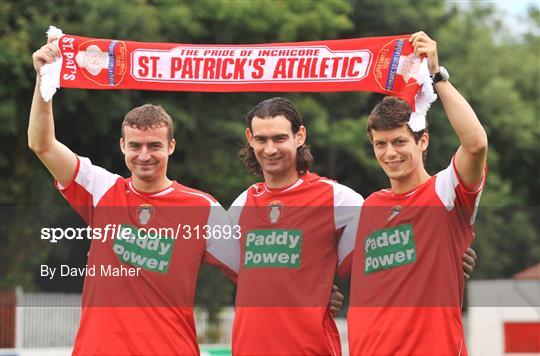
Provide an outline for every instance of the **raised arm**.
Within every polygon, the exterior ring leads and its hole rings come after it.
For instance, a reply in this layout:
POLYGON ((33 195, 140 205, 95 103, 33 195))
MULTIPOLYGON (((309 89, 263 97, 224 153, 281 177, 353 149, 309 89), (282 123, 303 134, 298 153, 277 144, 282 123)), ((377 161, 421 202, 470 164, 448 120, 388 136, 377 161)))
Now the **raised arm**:
POLYGON ((47 103, 42 98, 39 91, 41 81, 39 72, 42 66, 46 63, 53 63, 60 55, 60 51, 52 42, 55 38, 49 38, 48 43, 42 47, 33 54, 33 62, 37 75, 35 88, 30 113, 28 131, 28 146, 38 157, 43 163, 55 179, 63 186, 67 185, 73 177, 76 169, 77 159, 74 153, 66 146, 56 140, 54 128, 54 122, 52 104, 52 100, 47 103))
MULTIPOLYGON (((481 185, 486 161, 488 145, 487 137, 486 133, 473 110, 465 99, 452 85, 449 81, 440 81, 433 85, 442 103, 450 123, 458 137, 461 144, 455 156, 455 163, 457 172, 462 182, 468 190, 476 190, 481 185)), ((423 32, 417 32, 410 37, 415 50, 415 54, 427 56, 431 75, 438 73, 440 70, 437 53, 437 43, 431 39, 423 32)))

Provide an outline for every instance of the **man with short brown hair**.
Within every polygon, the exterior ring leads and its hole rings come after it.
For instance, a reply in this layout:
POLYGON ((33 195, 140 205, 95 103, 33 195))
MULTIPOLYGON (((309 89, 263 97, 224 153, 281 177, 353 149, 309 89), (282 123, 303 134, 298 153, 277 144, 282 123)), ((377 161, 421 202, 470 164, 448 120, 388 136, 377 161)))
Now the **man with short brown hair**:
POLYGON ((200 264, 205 261, 218 266, 234 277, 237 269, 238 252, 235 243, 206 234, 224 228, 220 236, 230 230, 230 223, 225 212, 212 196, 168 179, 167 174, 168 161, 175 148, 172 120, 163 108, 149 104, 138 107, 126 114, 119 143, 132 177, 124 178, 95 165, 87 158, 78 156, 55 138, 52 102, 43 102, 39 92, 41 67, 46 63, 51 63, 61 54, 51 40, 32 55, 37 77, 28 128, 28 145, 54 177, 56 187, 93 230, 104 234, 99 240, 92 237, 86 268, 94 273, 85 276, 82 298, 82 313, 73 351, 74 355, 199 355, 193 312, 195 289, 200 264))
POLYGON ((140 129, 148 128, 167 127, 167 134, 169 141, 174 140, 174 127, 172 119, 165 109, 159 105, 145 104, 144 105, 134 108, 126 114, 122 124, 122 137, 124 137, 124 127, 127 126, 140 129))
POLYGON ((350 308, 348 314, 350 355, 467 355, 460 315, 464 289, 462 256, 472 241, 473 224, 486 177, 487 135, 471 107, 459 92, 450 84, 448 72, 438 64, 436 43, 421 31, 412 35, 410 40, 417 56, 427 56, 434 87, 444 107, 450 123, 461 143, 447 168, 432 177, 425 169, 423 160, 429 144, 427 124, 413 132, 410 125, 411 110, 406 102, 396 98, 384 98, 373 110, 368 119, 368 131, 377 161, 389 179, 391 187, 372 194, 365 200, 359 225, 352 265, 350 308))

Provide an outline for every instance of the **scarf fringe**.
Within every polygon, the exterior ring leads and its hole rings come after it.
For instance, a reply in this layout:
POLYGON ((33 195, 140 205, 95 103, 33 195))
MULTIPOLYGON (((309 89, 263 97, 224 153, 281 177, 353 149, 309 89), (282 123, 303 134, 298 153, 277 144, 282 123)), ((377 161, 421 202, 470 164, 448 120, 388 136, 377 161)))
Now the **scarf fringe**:
POLYGON ((431 78, 428 67, 428 62, 426 58, 424 58, 421 63, 417 81, 422 87, 415 97, 415 111, 411 113, 411 115, 408 124, 413 132, 418 132, 426 128, 426 115, 432 103, 437 99, 437 95, 435 94, 431 78))
MULTIPOLYGON (((42 66, 40 70, 41 81, 40 88, 40 92, 42 97, 45 102, 49 102, 53 96, 60 87, 60 79, 62 64, 62 58, 60 57, 52 63, 48 63, 42 66)), ((53 37, 58 37, 53 43, 57 46, 59 38, 64 35, 63 34, 62 30, 53 26, 50 26, 46 33, 48 38, 53 37)))

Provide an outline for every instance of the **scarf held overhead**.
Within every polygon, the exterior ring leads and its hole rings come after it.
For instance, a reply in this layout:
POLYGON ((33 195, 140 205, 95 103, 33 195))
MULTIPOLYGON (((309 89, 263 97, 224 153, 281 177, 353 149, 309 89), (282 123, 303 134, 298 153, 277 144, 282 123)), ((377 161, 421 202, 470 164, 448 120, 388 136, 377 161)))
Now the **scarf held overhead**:
POLYGON ((160 43, 150 43, 90 38, 64 34, 58 29, 51 26, 47 35, 58 37, 56 42, 62 54, 60 59, 44 67, 41 73, 42 79, 41 94, 46 101, 50 100, 58 88, 163 90, 167 91, 224 92, 319 92, 360 91, 376 92, 403 98, 416 110, 426 111, 429 106, 421 102, 422 84, 428 83, 433 94, 426 61, 415 55, 408 35, 340 40, 246 45, 203 45, 160 43))

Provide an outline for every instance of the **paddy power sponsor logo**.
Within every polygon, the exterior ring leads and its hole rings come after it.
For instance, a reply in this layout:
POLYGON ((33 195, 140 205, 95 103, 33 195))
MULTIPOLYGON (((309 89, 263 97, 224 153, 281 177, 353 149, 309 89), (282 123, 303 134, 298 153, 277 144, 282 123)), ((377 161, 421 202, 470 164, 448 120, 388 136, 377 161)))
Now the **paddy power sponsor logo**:
POLYGON ((365 255, 364 272, 367 274, 381 270, 388 269, 412 263, 416 261, 416 254, 412 224, 405 224, 386 229, 377 230, 365 239, 364 247, 365 249, 365 255))
POLYGON ((127 238, 116 239, 114 244, 113 249, 119 259, 124 263, 145 269, 153 272, 166 273, 168 270, 173 248, 174 239, 166 238, 159 236, 148 236, 144 230, 139 230, 135 227, 130 225, 120 225, 121 235, 118 236, 126 236, 127 238))
POLYGON ((257 267, 275 267, 300 268, 301 256, 302 230, 295 230, 271 229, 269 230, 256 230, 248 231, 246 235, 245 242, 244 267, 248 268, 257 267))

